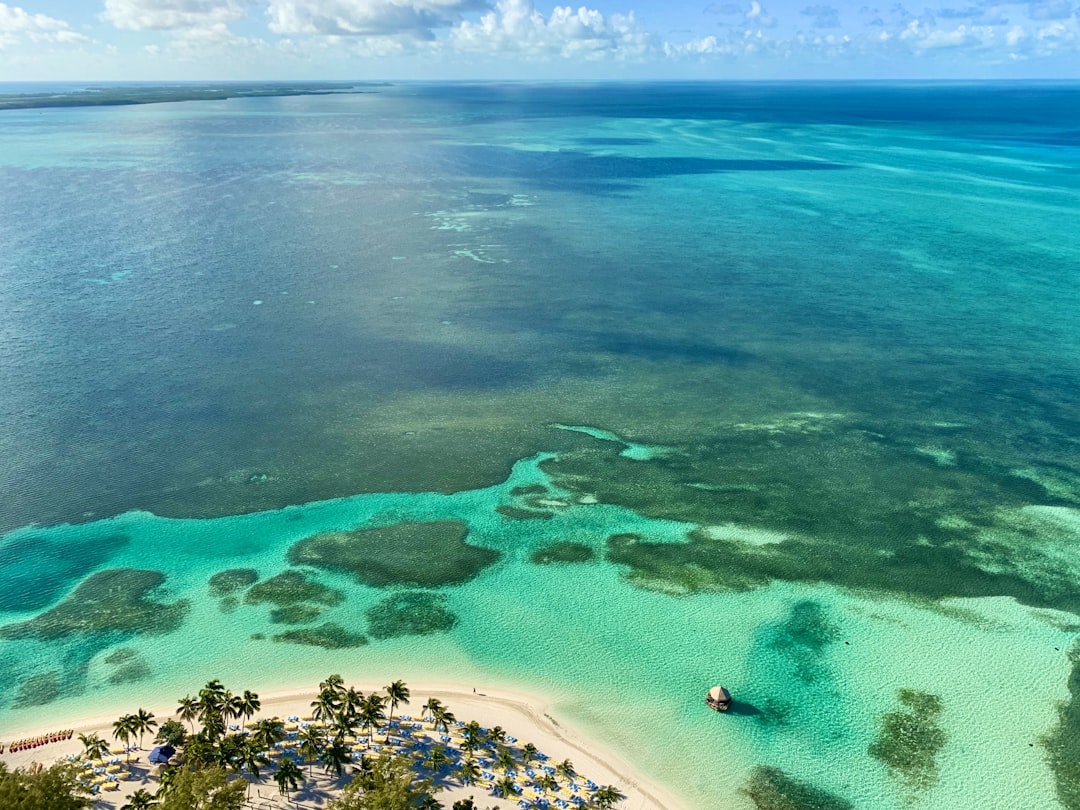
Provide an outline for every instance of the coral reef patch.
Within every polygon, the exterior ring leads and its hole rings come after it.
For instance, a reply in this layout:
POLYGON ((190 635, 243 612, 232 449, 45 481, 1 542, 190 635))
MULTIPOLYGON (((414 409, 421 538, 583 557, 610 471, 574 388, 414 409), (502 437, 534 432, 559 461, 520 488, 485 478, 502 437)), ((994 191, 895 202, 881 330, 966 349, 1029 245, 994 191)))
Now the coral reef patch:
POLYGON ((325 649, 339 649, 359 647, 368 643, 367 638, 362 634, 351 632, 337 623, 327 622, 316 627, 291 630, 272 636, 272 640, 276 642, 289 643, 321 647, 325 649))
POLYGON ((432 587, 459 584, 474 578, 485 568, 500 558, 499 551, 467 544, 468 526, 457 519, 427 522, 405 522, 379 527, 319 534, 303 539, 290 549, 288 555, 290 563, 350 573, 360 582, 377 587, 397 585, 432 587))
POLYGON ((383 639, 412 635, 426 635, 450 631, 457 622, 457 617, 446 605, 446 596, 428 591, 408 591, 394 594, 367 609, 368 629, 372 638, 383 639))
POLYGON ((0 627, 0 638, 32 638, 49 641, 76 635, 137 634, 155 635, 168 633, 178 628, 191 606, 186 599, 169 603, 152 600, 149 595, 164 583, 166 576, 158 571, 123 568, 105 570, 92 575, 82 582, 75 591, 55 607, 25 622, 0 627))

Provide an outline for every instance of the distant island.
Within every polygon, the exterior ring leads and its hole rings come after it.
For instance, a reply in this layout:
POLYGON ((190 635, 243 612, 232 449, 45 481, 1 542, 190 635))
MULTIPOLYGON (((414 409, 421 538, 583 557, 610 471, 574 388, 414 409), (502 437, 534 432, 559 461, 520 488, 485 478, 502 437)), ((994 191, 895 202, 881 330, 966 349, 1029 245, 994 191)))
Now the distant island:
POLYGON ((329 82, 290 82, 286 83, 260 82, 210 82, 201 83, 118 85, 87 86, 85 89, 59 92, 46 88, 39 92, 4 92, 0 85, 0 110, 55 107, 118 106, 188 101, 223 100, 242 97, 277 97, 328 94, 356 94, 371 92, 375 88, 389 86, 385 83, 329 82))

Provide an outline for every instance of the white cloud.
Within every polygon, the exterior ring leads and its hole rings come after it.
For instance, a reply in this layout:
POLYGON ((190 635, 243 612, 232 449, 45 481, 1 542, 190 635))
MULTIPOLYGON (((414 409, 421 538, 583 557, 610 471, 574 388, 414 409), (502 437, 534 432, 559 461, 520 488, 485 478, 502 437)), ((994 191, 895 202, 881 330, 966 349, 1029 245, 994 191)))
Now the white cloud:
POLYGON ((750 10, 745 14, 745 18, 750 24, 765 28, 771 28, 777 26, 777 20, 768 14, 758 0, 752 0, 750 10))
POLYGON ((534 58, 554 57, 596 59, 641 59, 652 50, 652 37, 638 25, 633 13, 605 16, 599 11, 582 6, 576 10, 568 6, 556 6, 548 17, 536 10, 532 0, 498 0, 495 9, 485 14, 476 22, 465 21, 452 31, 451 44, 460 50, 496 53, 518 53, 534 58))
POLYGON ((32 14, 20 7, 0 2, 0 47, 10 46, 24 39, 36 42, 50 42, 62 44, 84 43, 90 41, 87 37, 72 30, 67 22, 41 13, 32 14))
POLYGON ((179 31, 197 29, 213 30, 231 22, 243 19, 246 15, 245 7, 251 4, 242 0, 105 0, 105 10, 101 17, 119 29, 136 30, 164 30, 179 31))
POLYGON ((489 4, 484 0, 270 0, 267 10, 270 21, 269 28, 276 33, 289 35, 366 36, 408 35, 423 39, 433 39, 435 30, 448 28, 458 21, 464 12, 487 10, 489 4))
POLYGON ((676 44, 669 42, 664 42, 662 48, 665 55, 669 58, 675 59, 699 57, 734 53, 735 49, 730 43, 719 41, 715 35, 692 40, 684 43, 676 44))

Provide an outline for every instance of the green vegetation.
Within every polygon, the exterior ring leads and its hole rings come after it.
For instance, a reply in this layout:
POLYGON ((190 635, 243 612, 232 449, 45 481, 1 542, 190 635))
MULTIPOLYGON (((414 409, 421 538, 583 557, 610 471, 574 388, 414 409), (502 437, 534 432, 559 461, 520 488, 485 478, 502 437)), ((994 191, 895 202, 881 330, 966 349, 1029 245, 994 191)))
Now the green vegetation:
POLYGON ((935 695, 910 689, 900 689, 897 698, 908 710, 886 713, 882 718, 878 736, 868 749, 868 753, 880 761, 914 793, 922 792, 933 786, 938 777, 936 757, 945 743, 946 736, 938 721, 943 708, 941 698, 935 695))
POLYGON ((290 630, 272 636, 272 641, 322 647, 326 649, 338 649, 358 647, 368 643, 368 639, 362 634, 352 632, 334 622, 327 622, 315 627, 290 630))
POLYGON ((103 635, 119 633, 165 634, 174 630, 181 624, 190 604, 185 600, 168 603, 154 601, 148 596, 166 580, 162 572, 123 568, 101 571, 85 579, 73 593, 55 607, 28 621, 0 628, 0 638, 31 638, 50 641, 77 635, 103 635))
POLYGON ((248 785, 242 778, 229 782, 225 768, 221 766, 198 768, 185 765, 172 771, 171 777, 157 794, 158 802, 155 810, 239 810, 244 806, 248 785))
POLYGON ((795 779, 778 768, 758 765, 753 771, 748 785, 743 791, 753 802, 757 810, 853 810, 854 806, 850 802, 807 783, 795 779))
POLYGON ((315 535, 300 541, 291 548, 288 555, 290 563, 350 573, 361 583, 376 586, 404 585, 422 587, 434 587, 457 584, 470 580, 501 556, 498 551, 471 545, 466 542, 468 527, 464 522, 455 520, 425 522, 405 522, 381 527, 315 535))
POLYGON ((382 754, 373 760, 369 760, 366 768, 361 771, 328 806, 328 810, 404 810, 433 806, 427 803, 441 788, 435 785, 432 779, 419 777, 410 758, 403 755, 382 754))
POLYGON ((178 748, 185 744, 187 737, 187 731, 181 722, 171 719, 163 722, 157 732, 154 739, 155 745, 168 744, 178 748))
MULTIPOLYGON (((321 682, 310 712, 317 722, 303 728, 291 757, 276 757, 274 749, 287 737, 285 724, 280 717, 265 717, 251 722, 263 706, 258 695, 248 690, 236 694, 218 680, 211 680, 195 695, 178 699, 174 717, 159 724, 152 713, 142 709, 123 715, 112 723, 112 739, 144 748, 144 736, 180 749, 159 774, 156 794, 144 787, 135 792, 120 810, 240 810, 246 803, 251 785, 265 781, 264 769, 285 798, 309 781, 315 764, 339 780, 328 795, 325 781, 312 795, 329 810, 404 810, 442 807, 433 797, 451 781, 472 785, 481 776, 476 756, 482 747, 491 748, 508 785, 504 795, 514 792, 510 773, 542 758, 533 744, 516 745, 499 725, 485 731, 475 720, 463 724, 465 740, 459 744, 435 745, 425 758, 413 727, 402 729, 394 719, 396 710, 411 703, 410 689, 400 679, 366 696, 334 673, 321 682), (355 758, 353 740, 362 734, 370 747, 382 730, 383 753, 355 758), (354 768, 352 778, 346 778, 346 769, 354 768)), ((41 771, 10 771, 0 762, 0 807, 30 810, 80 810, 91 806, 90 772, 65 764, 41 771)), ((548 795, 579 777, 571 761, 565 760, 537 779, 538 789, 548 795)), ((437 698, 429 698, 420 713, 434 731, 446 731, 457 719, 437 698)), ((618 788, 610 785, 594 789, 586 810, 608 810, 626 798, 618 788)), ((95 733, 77 735, 86 760, 107 758, 110 742, 95 733)), ((454 810, 476 810, 472 797, 455 802, 454 810)), ((118 656, 124 664, 134 659, 118 656)))
POLYGON ((1058 725, 1041 741, 1047 752, 1047 757, 1055 775, 1057 794, 1062 805, 1069 810, 1080 810, 1080 643, 1070 651, 1069 656, 1072 666, 1068 682, 1070 698, 1058 707, 1058 725))
POLYGON ((258 581, 258 573, 255 569, 247 568, 225 570, 211 576, 208 583, 210 595, 216 598, 222 598, 235 595, 240 591, 252 585, 258 581))
POLYGON ((190 101, 223 100, 240 97, 260 97, 314 95, 328 93, 362 93, 353 82, 333 82, 257 83, 229 82, 210 85, 191 84, 175 85, 104 87, 59 95, 52 93, 0 94, 0 110, 51 107, 117 106, 190 101))
POLYGON ((446 606, 446 596, 426 591, 410 591, 390 595, 366 611, 369 633, 373 638, 383 639, 411 635, 424 635, 450 631, 458 619, 446 606))
POLYGON ((536 550, 530 557, 531 562, 537 564, 568 563, 578 563, 589 562, 595 558, 595 552, 589 545, 567 541, 560 541, 536 550))
POLYGON ((9 770, 6 763, 0 761, 0 807, 22 810, 80 810, 91 807, 94 802, 90 790, 78 782, 77 773, 72 765, 56 764, 35 773, 23 768, 9 770))

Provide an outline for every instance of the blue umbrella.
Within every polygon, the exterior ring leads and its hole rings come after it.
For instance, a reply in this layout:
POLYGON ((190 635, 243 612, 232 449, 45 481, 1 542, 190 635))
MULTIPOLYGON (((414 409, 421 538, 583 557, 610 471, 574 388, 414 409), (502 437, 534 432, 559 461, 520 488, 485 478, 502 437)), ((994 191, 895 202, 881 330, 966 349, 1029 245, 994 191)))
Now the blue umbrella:
POLYGON ((175 753, 175 748, 168 744, 154 747, 148 757, 148 761, 153 764, 164 764, 168 762, 170 757, 175 753))

